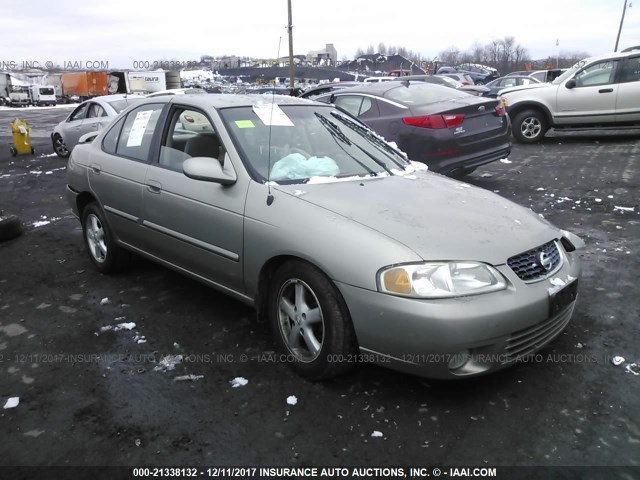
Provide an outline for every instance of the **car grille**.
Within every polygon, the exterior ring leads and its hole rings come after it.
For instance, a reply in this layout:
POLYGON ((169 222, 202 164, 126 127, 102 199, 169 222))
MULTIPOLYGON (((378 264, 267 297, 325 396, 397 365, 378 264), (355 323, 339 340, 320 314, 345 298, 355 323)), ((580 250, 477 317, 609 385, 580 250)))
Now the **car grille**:
POLYGON ((512 333, 507 341, 505 349, 506 359, 505 364, 514 361, 535 351, 550 341, 564 329, 569 322, 575 306, 575 302, 573 302, 556 316, 528 328, 512 333))
POLYGON ((536 248, 509 258, 507 262, 508 266, 513 270, 520 279, 527 282, 542 279, 559 268, 562 262, 562 256, 555 240, 536 248), (548 270, 538 263, 537 257, 540 252, 544 252, 551 260, 551 266, 548 270))

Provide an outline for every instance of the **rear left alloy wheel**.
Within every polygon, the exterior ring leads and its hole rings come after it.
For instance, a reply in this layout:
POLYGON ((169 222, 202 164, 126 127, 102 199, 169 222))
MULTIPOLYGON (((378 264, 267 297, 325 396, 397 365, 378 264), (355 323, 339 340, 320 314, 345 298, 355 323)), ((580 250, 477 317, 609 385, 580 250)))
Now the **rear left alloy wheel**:
POLYGON ((103 273, 110 273, 118 271, 125 267, 129 260, 130 254, 116 244, 108 225, 105 220, 103 212, 96 203, 90 203, 84 209, 82 213, 82 220, 84 243, 91 260, 97 269, 103 273))
POLYGON ((276 272, 271 282, 271 288, 269 296, 269 319, 274 337, 281 351, 285 353, 290 366, 300 375, 310 380, 319 380, 333 377, 348 371, 353 365, 353 357, 357 349, 355 335, 348 310, 340 293, 327 277, 317 268, 303 261, 290 261, 281 266, 276 272))

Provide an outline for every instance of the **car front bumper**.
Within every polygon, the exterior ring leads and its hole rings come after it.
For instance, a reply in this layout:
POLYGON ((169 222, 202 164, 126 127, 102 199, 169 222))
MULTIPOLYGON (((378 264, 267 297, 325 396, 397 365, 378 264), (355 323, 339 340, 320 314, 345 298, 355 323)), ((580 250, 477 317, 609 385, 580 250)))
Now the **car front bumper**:
POLYGON ((507 289, 498 292, 457 298, 428 300, 404 298, 372 291, 336 282, 349 308, 361 352, 357 361, 370 362, 418 375, 433 378, 460 378, 488 373, 522 361, 554 339, 569 324, 575 305, 575 299, 550 316, 550 303, 560 289, 550 282, 551 278, 560 279, 569 285, 580 277, 581 267, 577 252, 563 252, 563 267, 549 278, 533 283, 525 283, 506 265, 496 267, 508 281, 507 289))

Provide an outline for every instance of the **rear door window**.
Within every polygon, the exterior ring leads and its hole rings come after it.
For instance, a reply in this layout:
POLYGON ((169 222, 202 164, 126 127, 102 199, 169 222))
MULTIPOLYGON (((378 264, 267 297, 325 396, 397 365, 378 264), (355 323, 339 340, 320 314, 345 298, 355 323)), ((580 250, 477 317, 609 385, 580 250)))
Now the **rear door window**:
POLYGON ((144 162, 148 161, 151 144, 157 123, 164 104, 145 104, 129 112, 124 123, 118 142, 116 150, 117 155, 144 162))
POLYGON ((86 103, 81 105, 74 110, 70 116, 68 121, 70 122, 84 119, 88 108, 89 103, 86 103))
POLYGON ((626 59, 622 67, 622 71, 620 83, 636 82, 640 80, 640 56, 635 57, 631 57, 626 59))

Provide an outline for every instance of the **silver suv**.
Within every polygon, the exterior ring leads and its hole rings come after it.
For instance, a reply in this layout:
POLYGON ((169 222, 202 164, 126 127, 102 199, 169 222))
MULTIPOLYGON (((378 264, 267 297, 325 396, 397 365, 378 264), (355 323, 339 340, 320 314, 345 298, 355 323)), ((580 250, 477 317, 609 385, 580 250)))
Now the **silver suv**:
POLYGON ((640 47, 634 47, 620 52, 587 58, 577 63, 551 83, 529 85, 501 90, 499 94, 503 101, 512 120, 513 137, 521 143, 533 143, 541 140, 549 128, 560 129, 609 128, 640 127, 640 47))

